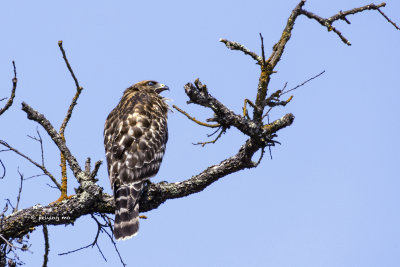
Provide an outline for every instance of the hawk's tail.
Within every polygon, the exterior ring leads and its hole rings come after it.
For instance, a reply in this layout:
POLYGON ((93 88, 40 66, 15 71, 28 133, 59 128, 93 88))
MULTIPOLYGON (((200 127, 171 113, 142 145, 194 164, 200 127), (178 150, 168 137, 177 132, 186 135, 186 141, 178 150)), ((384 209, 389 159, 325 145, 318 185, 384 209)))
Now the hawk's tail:
POLYGON ((115 212, 114 235, 117 240, 124 240, 136 235, 139 229, 139 202, 138 202, 143 186, 143 181, 136 181, 136 182, 128 184, 116 189, 116 192, 114 192, 115 202, 116 207, 115 212))

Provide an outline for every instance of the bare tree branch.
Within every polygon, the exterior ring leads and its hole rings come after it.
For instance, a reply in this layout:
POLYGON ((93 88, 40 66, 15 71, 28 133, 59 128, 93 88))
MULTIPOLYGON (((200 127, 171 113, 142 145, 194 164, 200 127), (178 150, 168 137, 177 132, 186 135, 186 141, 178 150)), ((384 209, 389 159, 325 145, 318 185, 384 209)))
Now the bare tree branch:
POLYGON ((305 3, 305 0, 302 0, 292 11, 287 21, 287 23, 282 33, 279 41, 273 46, 273 50, 271 54, 266 63, 262 65, 257 92, 255 104, 258 107, 254 109, 253 114, 253 119, 261 125, 263 110, 264 110, 263 103, 267 95, 268 86, 271 78, 271 74, 275 72, 274 71, 275 67, 280 60, 285 48, 288 41, 290 40, 292 31, 296 20, 299 15, 301 10, 305 3))
MULTIPOLYGON (((75 83, 76 87, 76 93, 72 100, 72 101, 69 107, 66 115, 60 128, 59 134, 62 140, 65 142, 65 137, 64 132, 67 125, 72 115, 73 110, 81 93, 83 89, 80 85, 74 73, 66 56, 66 54, 62 44, 63 43, 61 39, 58 43, 61 53, 62 51, 63 58, 72 77, 75 83)), ((68 198, 67 193, 67 179, 66 160, 65 156, 61 151, 60 158, 61 162, 60 167, 61 165, 61 197, 56 201, 61 201, 68 198)))
POLYGON ((221 137, 224 132, 225 134, 226 129, 224 128, 220 129, 217 129, 221 131, 220 132, 215 139, 211 141, 200 142, 193 144, 196 145, 201 145, 203 147, 208 144, 212 144, 216 143, 217 140, 221 137))
MULTIPOLYGON (((230 126, 236 128, 248 137, 245 143, 240 146, 237 153, 191 177, 183 181, 175 183, 162 182, 155 184, 150 183, 146 184, 139 201, 140 212, 145 212, 156 208, 169 199, 181 198, 201 191, 219 179, 235 172, 250 168, 257 167, 261 162, 267 146, 271 154, 271 147, 279 143, 276 139, 278 131, 291 125, 294 120, 294 115, 290 113, 269 123, 269 111, 276 106, 284 106, 292 100, 292 96, 285 100, 279 99, 282 95, 291 91, 320 76, 323 72, 307 80, 301 84, 285 92, 285 87, 272 93, 267 92, 270 80, 289 40, 296 20, 300 14, 316 20, 322 25, 335 32, 344 41, 349 42, 332 26, 333 22, 340 19, 350 23, 346 16, 368 10, 378 10, 389 22, 398 27, 378 9, 386 4, 374 5, 374 4, 338 13, 326 19, 303 9, 306 0, 301 0, 292 11, 278 42, 274 45, 270 56, 266 61, 265 57, 263 37, 260 33, 261 45, 261 57, 240 44, 223 39, 219 40, 232 50, 238 50, 251 57, 260 65, 260 73, 255 102, 245 98, 243 110, 243 116, 234 112, 210 94, 208 88, 197 79, 192 83, 188 83, 183 87, 189 99, 188 104, 193 103, 209 109, 214 113, 213 117, 207 120, 217 124, 209 124, 201 122, 175 106, 174 107, 188 118, 205 127, 218 128, 220 131, 215 140, 198 144, 215 143, 230 126), (253 119, 247 114, 247 103, 253 108, 253 119), (262 151, 257 161, 253 161, 253 157, 258 151, 262 151), (263 122, 264 117, 268 117, 268 123, 263 122), (269 110, 264 115, 264 109, 268 106, 269 110)), ((45 238, 45 245, 44 266, 46 266, 49 250, 47 225, 73 224, 77 218, 90 214, 97 224, 98 228, 94 241, 89 245, 73 251, 96 245, 100 253, 104 256, 97 242, 100 233, 105 232, 114 246, 122 264, 125 266, 111 234, 107 231, 112 229, 111 220, 105 214, 114 212, 115 207, 113 197, 103 192, 101 187, 96 184, 96 176, 102 161, 97 161, 91 172, 90 158, 86 161, 84 172, 67 146, 64 136, 64 132, 82 89, 68 61, 60 40, 59 46, 66 64, 75 83, 77 90, 58 133, 45 116, 32 108, 27 103, 22 103, 22 109, 27 115, 28 119, 33 120, 40 124, 56 145, 65 161, 61 165, 66 166, 66 160, 80 185, 76 191, 76 195, 59 202, 45 206, 39 204, 22 210, 18 210, 18 204, 22 187, 23 177, 20 173, 21 185, 16 207, 11 215, 4 216, 5 211, 1 214, 0 231, 0 245, 14 246, 9 240, 22 237, 42 224, 45 238), (101 224, 94 215, 98 212, 106 224, 101 224)), ((44 167, 43 146, 42 150, 42 165, 35 162, 0 139, 0 144, 30 161, 51 178, 44 167)), ((58 187, 62 187, 53 177, 52 179, 58 187)), ((16 88, 16 73, 14 64, 15 82, 16 88)), ((40 134, 38 139, 42 146, 40 134)), ((0 159, 2 165, 5 173, 5 168, 0 159)))
POLYGON ((18 171, 20 178, 20 184, 17 200, 16 205, 13 211, 14 212, 18 211, 18 208, 20 200, 23 184, 24 178, 23 174, 19 171, 19 167, 18 169, 18 171))
POLYGON ((39 131, 37 127, 36 131, 38 135, 38 137, 28 135, 26 135, 30 138, 38 142, 39 142, 41 150, 41 152, 42 166, 46 165, 44 163, 44 154, 43 141, 39 131))
POLYGON ((270 135, 274 133, 264 130, 261 126, 263 125, 257 125, 254 121, 247 119, 242 116, 236 114, 211 95, 208 91, 207 87, 201 83, 197 78, 193 86, 192 82, 185 85, 185 91, 189 98, 191 103, 195 103, 204 107, 211 108, 215 114, 213 119, 219 123, 223 127, 227 129, 233 126, 239 130, 246 135, 254 138, 260 142, 267 144, 273 143, 270 135))
POLYGON ((300 87, 304 86, 307 83, 317 78, 326 72, 325 71, 324 69, 323 71, 316 75, 308 79, 302 83, 286 91, 282 90, 280 96, 286 94, 299 88, 300 87))
POLYGON ((175 105, 173 105, 174 108, 184 115, 189 119, 202 126, 203 126, 211 128, 219 128, 222 126, 218 124, 209 124, 199 121, 194 117, 191 116, 186 112, 181 109, 175 105))
POLYGON ((72 155, 65 142, 62 138, 57 132, 49 121, 40 113, 32 108, 24 102, 22 104, 22 110, 27 113, 28 119, 33 120, 39 123, 43 127, 62 153, 64 154, 75 177, 80 181, 79 177, 83 173, 75 157, 72 155))
MULTIPOLYGON (((2 115, 12 104, 15 97, 15 93, 17 86, 17 79, 16 74, 17 76, 16 70, 15 63, 16 62, 12 61, 14 73, 14 78, 12 79, 13 87, 12 85, 11 95, 10 97, 3 108, 0 109, 0 115, 2 115)), ((2 100, 4 100, 3 98, 2 100)))
POLYGON ((2 140, 0 140, 0 144, 8 148, 9 150, 14 152, 22 157, 26 159, 34 165, 42 170, 44 174, 48 176, 59 189, 61 188, 61 186, 57 181, 53 175, 46 169, 44 165, 40 165, 40 164, 34 161, 30 158, 24 154, 20 152, 16 149, 9 145, 9 144, 2 140))
POLYGON ((220 38, 219 41, 225 44, 227 48, 231 49, 232 50, 236 50, 241 51, 245 54, 251 56, 256 62, 257 60, 257 64, 262 64, 262 57, 259 56, 255 53, 251 51, 239 43, 230 41, 222 38, 220 38))
POLYGON ((43 232, 45 244, 45 249, 43 265, 41 266, 46 267, 47 267, 49 251, 49 239, 47 225, 45 224, 43 224, 43 232))
MULTIPOLYGON (((338 13, 328 18, 323 18, 313 13, 303 9, 300 10, 300 13, 311 19, 313 19, 320 23, 320 24, 328 29, 328 31, 332 31, 336 33, 344 43, 350 46, 351 44, 342 34, 339 30, 332 26, 332 23, 338 20, 345 20, 349 25, 350 23, 346 17, 346 16, 351 15, 362 12, 368 10, 377 10, 381 12, 378 8, 383 7, 387 4, 386 3, 382 3, 378 5, 372 4, 368 5, 346 11, 341 11, 338 13)), ((397 27, 392 21, 383 14, 381 13, 384 17, 396 27, 397 27)))
MULTIPOLYGON (((93 215, 92 213, 91 215, 93 219, 94 219, 97 224, 97 232, 95 236, 94 241, 88 245, 81 247, 80 248, 65 252, 57 254, 60 255, 66 255, 85 249, 91 247, 93 248, 96 244, 97 245, 99 235, 102 230, 102 226, 93 215)), ((99 251, 105 261, 107 261, 102 252, 99 247, 99 251)))
POLYGON ((397 24, 393 22, 385 13, 380 10, 380 8, 377 9, 384 18, 390 23, 398 30, 400 30, 400 28, 396 25, 397 24))
MULTIPOLYGON (((59 203, 55 205, 45 206, 37 205, 33 207, 16 212, 4 218, 0 233, 7 237, 24 235, 29 232, 32 228, 45 223, 49 225, 69 224, 74 222, 77 218, 94 212, 107 213, 114 213, 114 208, 113 198, 107 194, 103 193, 101 188, 96 184, 92 183, 88 183, 83 193, 72 196, 72 198, 59 203)), ((177 183, 162 183, 152 184, 145 189, 140 200, 140 211, 143 212, 154 209, 169 199, 179 198, 202 191, 206 187, 224 176, 243 169, 255 167, 256 165, 251 159, 254 154, 260 147, 257 140, 250 138, 240 149, 237 154, 221 162, 220 164, 211 166, 199 174, 192 177, 185 181, 177 183)), ((281 129, 292 124, 294 117, 290 113, 281 119, 273 123, 273 130, 281 129)), ((80 176, 85 176, 85 173, 79 173, 80 176)))
POLYGON ((0 165, 2 166, 3 172, 3 173, 0 177, 0 179, 3 179, 5 177, 6 173, 6 169, 1 159, 0 160, 0 165))
MULTIPOLYGON (((79 91, 83 89, 80 85, 74 73, 66 56, 65 49, 64 51, 63 45, 62 47, 63 42, 61 39, 58 43, 58 44, 63 56, 63 58, 72 77, 75 83, 78 92, 79 91)), ((65 125, 67 123, 66 121, 65 125)))

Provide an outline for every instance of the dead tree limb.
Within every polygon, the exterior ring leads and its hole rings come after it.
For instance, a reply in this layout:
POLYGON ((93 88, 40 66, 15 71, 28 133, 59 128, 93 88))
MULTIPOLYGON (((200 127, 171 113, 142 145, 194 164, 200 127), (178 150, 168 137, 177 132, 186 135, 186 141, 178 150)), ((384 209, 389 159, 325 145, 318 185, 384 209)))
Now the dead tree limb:
MULTIPOLYGON (((335 32, 347 45, 348 42, 339 31, 333 28, 332 23, 340 19, 349 22, 346 16, 362 12, 366 10, 378 10, 386 4, 374 5, 374 4, 342 12, 325 19, 303 9, 306 1, 301 0, 292 11, 288 19, 285 27, 278 41, 273 47, 268 60, 265 56, 263 37, 260 33, 262 57, 258 55, 239 43, 220 39, 229 49, 241 51, 255 60, 260 67, 260 73, 255 100, 248 99, 244 100, 243 114, 238 114, 211 95, 208 87, 197 79, 192 83, 188 83, 184 86, 185 92, 189 99, 187 103, 195 104, 210 110, 214 113, 213 117, 207 120, 217 124, 208 124, 198 121, 192 116, 180 110, 187 118, 203 126, 221 129, 221 132, 215 140, 208 143, 214 143, 223 133, 232 127, 236 128, 247 137, 246 142, 239 147, 237 153, 191 177, 181 182, 173 183, 162 182, 155 184, 147 184, 142 193, 140 200, 140 211, 145 212, 158 208, 161 204, 170 199, 181 198, 201 191, 219 179, 235 172, 258 166, 262 159, 266 148, 277 144, 277 132, 291 125, 294 120, 294 115, 289 113, 271 122, 263 120, 272 108, 286 105, 292 100, 294 96, 281 100, 280 96, 290 91, 278 90, 269 94, 269 85, 271 78, 289 40, 296 20, 300 15, 304 15, 319 22, 323 26, 335 32), (245 108, 248 103, 253 109, 252 119, 245 108), (253 156, 257 151, 261 151, 260 159, 253 161, 253 156), (265 114, 264 109, 268 106, 270 110, 265 114)), ((64 58, 75 83, 77 90, 60 130, 58 133, 45 116, 23 102, 22 107, 28 118, 40 124, 53 141, 66 161, 80 185, 76 195, 53 204, 43 206, 38 204, 32 207, 16 211, 6 216, 1 216, 0 231, 0 245, 12 245, 9 240, 21 237, 34 230, 37 226, 50 225, 72 224, 77 219, 85 215, 114 213, 114 204, 113 197, 103 192, 101 187, 97 185, 95 177, 102 161, 96 162, 94 169, 90 170, 90 159, 86 160, 84 171, 67 145, 63 133, 82 89, 66 58, 62 44, 59 43, 64 58)), ((96 220, 99 228, 94 241, 90 246, 96 244, 98 235, 101 230, 100 223, 96 220)), ((318 77, 321 73, 303 83, 318 77)), ((105 231, 112 241, 111 235, 105 231)), ((390 22, 395 25, 391 20, 384 16, 390 22)), ((13 150, 3 142, 6 147, 13 150)))

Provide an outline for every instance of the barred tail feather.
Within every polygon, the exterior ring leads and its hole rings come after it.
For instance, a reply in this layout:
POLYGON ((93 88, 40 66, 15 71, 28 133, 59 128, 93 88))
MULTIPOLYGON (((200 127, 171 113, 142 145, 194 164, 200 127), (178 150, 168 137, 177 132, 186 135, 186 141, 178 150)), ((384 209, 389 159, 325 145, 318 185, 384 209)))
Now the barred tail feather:
POLYGON ((122 240, 130 238, 134 236, 138 233, 139 227, 139 202, 138 202, 143 186, 143 181, 135 181, 135 182, 128 184, 116 189, 116 191, 114 195, 116 207, 115 212, 114 235, 117 240, 122 240))

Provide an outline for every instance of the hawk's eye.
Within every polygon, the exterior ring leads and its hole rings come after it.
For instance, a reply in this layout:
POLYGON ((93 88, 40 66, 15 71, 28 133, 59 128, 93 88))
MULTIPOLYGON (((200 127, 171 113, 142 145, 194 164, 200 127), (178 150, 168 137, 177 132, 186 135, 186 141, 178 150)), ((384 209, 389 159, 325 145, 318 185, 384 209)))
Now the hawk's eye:
POLYGON ((149 86, 154 86, 156 83, 152 81, 151 81, 146 84, 149 86))

